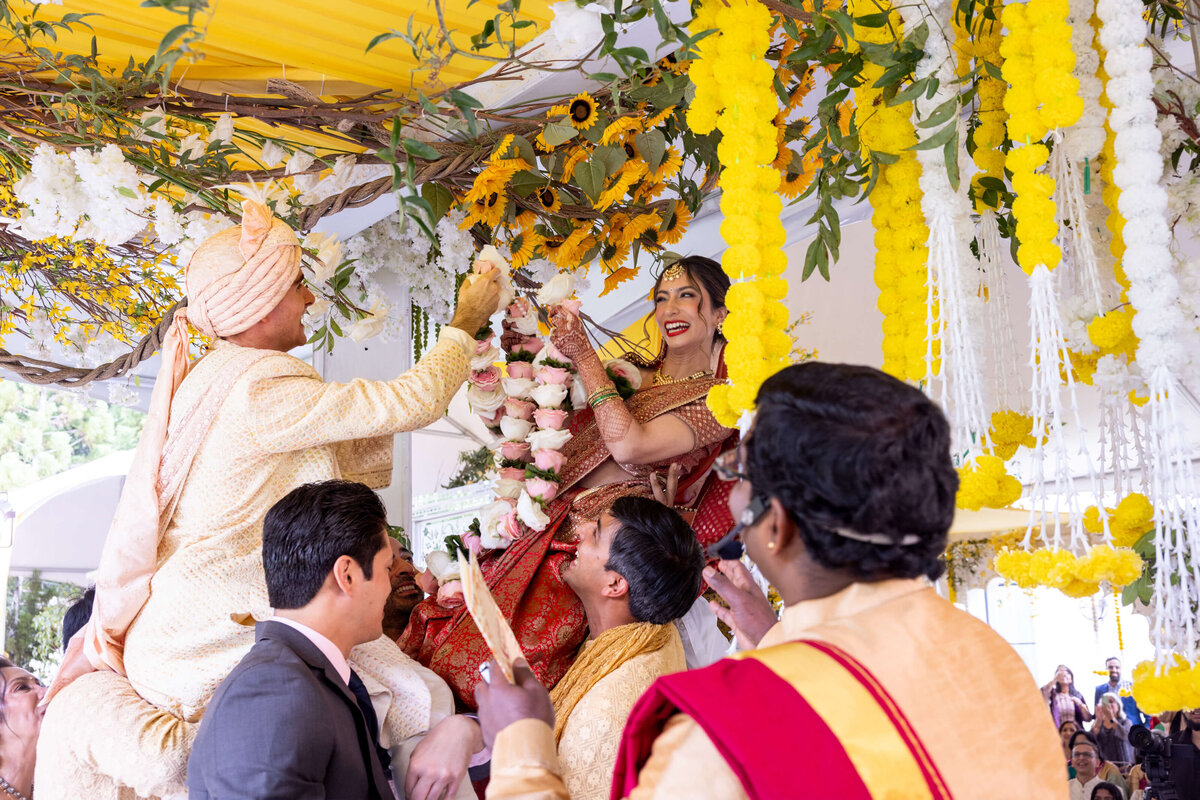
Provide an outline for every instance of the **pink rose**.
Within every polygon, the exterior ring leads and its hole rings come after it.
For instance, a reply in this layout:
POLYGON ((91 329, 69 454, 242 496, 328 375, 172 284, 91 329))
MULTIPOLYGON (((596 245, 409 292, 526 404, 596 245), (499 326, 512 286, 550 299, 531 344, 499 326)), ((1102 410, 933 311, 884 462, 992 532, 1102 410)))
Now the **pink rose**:
POLYGON ((461 580, 455 580, 447 583, 439 588, 437 595, 437 603, 444 608, 451 609, 458 608, 464 604, 463 589, 461 580))
POLYGON ((480 340, 476 340, 475 355, 482 355, 487 352, 491 348, 494 335, 494 333, 489 333, 486 338, 480 340))
POLYGON ((536 372, 536 379, 539 383, 546 384, 566 385, 572 376, 566 369, 548 366, 540 366, 536 372))
POLYGON ((483 550, 480 537, 473 533, 467 533, 462 535, 463 541, 467 548, 469 553, 477 555, 483 550))
POLYGON ((500 426, 500 421, 505 415, 505 411, 503 407, 499 407, 493 414, 480 414, 478 415, 487 428, 496 428, 500 426))
POLYGON ((578 316, 582 303, 579 299, 569 298, 559 302, 559 307, 572 314, 578 316))
POLYGON ((420 572, 416 575, 415 580, 419 588, 427 595, 436 595, 439 590, 439 583, 429 570, 425 570, 420 572))
POLYGON ((510 467, 499 469, 499 474, 502 479, 519 480, 523 480, 525 476, 525 472, 524 468, 510 467))
POLYGON ((548 449, 541 449, 533 453, 535 466, 540 470, 551 471, 557 473, 562 469, 566 462, 566 457, 561 451, 548 449))
POLYGON ((567 413, 565 410, 557 409, 537 409, 533 415, 535 421, 539 428, 559 430, 563 427, 567 413))
POLYGON ((562 363, 569 364, 573 362, 567 357, 551 342, 547 344, 543 357, 549 359, 562 363))
POLYGON ((504 407, 507 415, 518 419, 529 420, 532 416, 536 407, 534 403, 530 401, 514 398, 510 398, 505 401, 504 407))
POLYGON ((472 372, 469 380, 471 384, 483 392, 491 392, 497 389, 499 386, 501 378, 499 368, 493 365, 483 370, 472 372))
POLYGON ((546 504, 555 498, 559 489, 559 483, 538 478, 529 478, 526 482, 526 490, 531 497, 540 500, 546 504))
POLYGON ((508 376, 512 378, 525 379, 531 379, 533 376, 533 367, 531 363, 522 361, 515 361, 507 364, 508 376))
POLYGON ((514 461, 521 460, 527 460, 530 452, 530 445, 526 442, 503 442, 500 446, 501 458, 514 461))
POLYGON ((530 311, 530 301, 525 296, 519 296, 506 308, 505 313, 511 318, 520 318, 526 316, 530 311))
POLYGON ((527 336, 524 341, 516 345, 515 352, 519 352, 524 351, 534 355, 541 351, 545 343, 539 336, 527 336))
POLYGON ((520 522, 519 522, 515 508, 515 500, 513 500, 514 510, 510 511, 503 519, 501 527, 501 533, 509 539, 514 541, 520 538, 521 534, 520 522))

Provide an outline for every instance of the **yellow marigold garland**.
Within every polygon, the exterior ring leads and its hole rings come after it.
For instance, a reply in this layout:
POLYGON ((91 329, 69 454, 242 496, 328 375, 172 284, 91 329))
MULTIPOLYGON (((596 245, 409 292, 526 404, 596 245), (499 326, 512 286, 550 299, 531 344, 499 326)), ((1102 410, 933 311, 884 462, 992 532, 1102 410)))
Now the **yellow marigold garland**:
MULTIPOLYGON (((1146 533, 1154 529, 1154 508, 1146 496, 1140 493, 1131 493, 1120 501, 1115 509, 1107 509, 1109 530, 1114 544, 1119 547, 1128 547, 1133 545, 1146 533)), ((1103 527, 1097 506, 1090 506, 1084 514, 1084 528, 1094 534, 1103 534, 1103 527)))
MULTIPOLYGON (((908 148, 916 143, 911 102, 890 106, 883 101, 882 90, 873 86, 884 73, 884 68, 868 61, 863 64, 861 85, 854 89, 854 102, 861 145, 866 156, 870 150, 898 155, 896 163, 880 166, 879 177, 869 199, 873 210, 872 221, 875 232, 876 259, 874 277, 879 291, 878 308, 883 314, 883 370, 902 380, 921 381, 926 375, 927 247, 929 233, 921 210, 920 169, 915 153, 908 148)), ((889 44, 902 28, 900 17, 888 1, 852 0, 848 6, 852 17, 888 12, 890 25, 879 27, 854 26, 855 41, 889 44)))
POLYGON ((1140 709, 1147 713, 1156 714, 1163 711, 1200 707, 1200 659, 1191 664, 1179 654, 1172 654, 1170 663, 1162 674, 1156 674, 1154 661, 1141 662, 1134 668, 1132 693, 1140 709))
POLYGON ((1092 548, 1086 556, 1080 557, 1064 549, 1039 548, 1032 551, 1006 548, 995 556, 992 567, 1001 577, 1016 583, 1023 588, 1042 586, 1057 589, 1070 596, 1078 598, 1092 596, 1100 590, 1100 584, 1106 582, 1115 587, 1123 587, 1137 580, 1143 569, 1142 558, 1135 552, 1127 548, 1116 548, 1106 545, 1100 545, 1092 548))
POLYGON ((978 455, 973 464, 959 469, 959 486, 955 504, 960 508, 977 511, 984 507, 1001 508, 1008 506, 1020 497, 1022 489, 1021 483, 1008 474, 1002 460, 996 456, 978 455))
POLYGON ((991 417, 992 426, 988 438, 994 455, 1003 460, 1010 460, 1020 446, 1035 447, 1038 441, 1032 434, 1034 421, 1030 415, 1010 410, 1001 410, 993 413, 991 417))
MULTIPOLYGON (((993 77, 984 67, 979 77, 977 89, 979 104, 977 115, 978 124, 973 133, 974 152, 972 158, 978 170, 973 179, 976 211, 981 212, 989 207, 982 200, 984 192, 978 181, 983 178, 995 178, 1003 183, 1005 158, 1001 146, 1005 138, 1005 122, 1007 115, 1004 106, 1007 86, 1004 80, 993 77)), ((998 68, 1004 62, 1000 50, 1003 38, 1000 21, 982 21, 973 41, 974 58, 977 65, 990 64, 998 68)), ((993 207, 999 207, 1001 198, 997 197, 993 207)))
POLYGON ((736 282, 725 297, 729 315, 722 326, 729 343, 725 353, 731 383, 711 389, 707 403, 720 423, 733 427, 744 411, 753 407, 758 388, 765 379, 786 365, 793 342, 784 331, 789 315, 781 301, 787 294, 787 283, 781 276, 787 264, 782 248, 787 236, 781 222, 782 201, 776 193, 780 183, 780 173, 771 166, 778 153, 775 120, 780 105, 772 84, 776 74, 764 57, 770 44, 771 14, 762 4, 748 0, 703 0, 691 25, 692 34, 714 29, 718 32, 698 42, 699 55, 689 70, 697 92, 688 111, 688 123, 695 132, 703 134, 717 127, 723 135, 717 153, 724 168, 721 178, 722 235, 729 246, 722 259, 723 270, 736 282))

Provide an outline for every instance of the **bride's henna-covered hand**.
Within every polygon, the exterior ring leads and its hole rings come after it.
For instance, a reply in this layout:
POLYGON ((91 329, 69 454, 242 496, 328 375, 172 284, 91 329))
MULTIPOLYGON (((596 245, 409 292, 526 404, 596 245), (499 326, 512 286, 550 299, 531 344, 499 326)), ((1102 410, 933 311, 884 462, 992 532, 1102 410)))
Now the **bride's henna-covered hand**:
POLYGON ((579 317, 560 308, 553 308, 550 312, 550 340, 565 356, 576 362, 590 354, 595 354, 579 317))

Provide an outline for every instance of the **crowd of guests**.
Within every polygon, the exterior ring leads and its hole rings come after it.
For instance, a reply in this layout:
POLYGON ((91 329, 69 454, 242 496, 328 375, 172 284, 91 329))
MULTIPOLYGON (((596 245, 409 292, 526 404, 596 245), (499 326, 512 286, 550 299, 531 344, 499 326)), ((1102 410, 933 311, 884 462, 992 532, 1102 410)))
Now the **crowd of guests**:
POLYGON ((1065 665, 1058 666, 1053 680, 1041 688, 1059 732, 1067 770, 1072 800, 1140 800, 1150 787, 1147 775, 1140 763, 1142 754, 1137 752, 1130 741, 1130 729, 1138 724, 1167 737, 1170 742, 1194 746, 1200 754, 1200 710, 1162 713, 1156 716, 1143 715, 1131 693, 1132 683, 1122 677, 1122 661, 1114 656, 1104 661, 1109 680, 1095 687, 1091 708, 1075 684, 1073 672, 1065 665))

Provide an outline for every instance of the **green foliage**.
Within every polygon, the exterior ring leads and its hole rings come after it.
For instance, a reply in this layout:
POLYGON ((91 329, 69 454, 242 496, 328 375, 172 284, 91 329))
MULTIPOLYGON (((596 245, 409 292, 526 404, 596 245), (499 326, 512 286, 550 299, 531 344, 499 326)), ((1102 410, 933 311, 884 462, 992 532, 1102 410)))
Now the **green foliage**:
POLYGON ((0 380, 0 492, 23 486, 99 457, 135 447, 145 415, 138 411, 108 404, 71 393, 41 388, 0 380))
POLYGON ((495 467, 495 458, 491 449, 485 445, 475 450, 460 453, 458 460, 459 469, 442 488, 452 489, 484 481, 495 467))
POLYGON ((7 591, 6 653, 13 662, 25 668, 45 682, 50 679, 60 659, 62 620, 68 606, 82 595, 82 589, 77 585, 43 580, 39 572, 35 571, 30 578, 9 577, 7 591))

